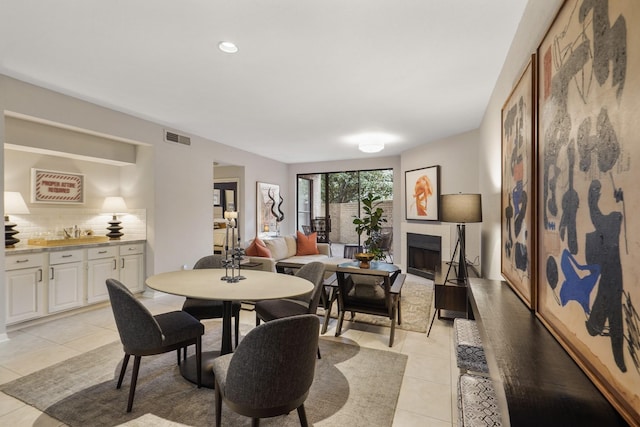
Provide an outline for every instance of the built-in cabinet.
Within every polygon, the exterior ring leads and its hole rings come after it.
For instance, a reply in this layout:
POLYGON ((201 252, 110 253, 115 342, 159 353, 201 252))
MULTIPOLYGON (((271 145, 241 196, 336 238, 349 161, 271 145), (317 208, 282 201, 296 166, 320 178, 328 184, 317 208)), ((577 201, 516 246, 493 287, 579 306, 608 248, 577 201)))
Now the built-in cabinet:
POLYGON ((108 294, 105 281, 109 278, 118 278, 118 247, 105 247, 91 248, 87 250, 87 303, 91 304, 103 301, 108 300, 108 294))
POLYGON ((60 252, 49 253, 48 303, 48 309, 49 313, 54 313, 60 311, 79 307, 84 304, 84 291, 83 265, 85 250, 78 249, 60 252))
POLYGON ((119 279, 134 293, 144 291, 144 243, 121 243, 80 249, 58 250, 9 255, 6 256, 6 270, 5 274, 6 292, 5 304, 6 316, 6 324, 13 324, 80 307, 109 300, 105 282, 109 278, 119 279))
POLYGON ((15 323, 28 320, 42 316, 45 312, 43 299, 44 295, 44 283, 43 279, 44 273, 44 254, 30 254, 26 255, 15 255, 6 257, 6 267, 5 280, 6 296, 5 300, 6 324, 15 323))
POLYGON ((144 244, 132 244, 130 245, 123 245, 119 247, 120 263, 120 281, 134 293, 143 291, 144 287, 144 244))

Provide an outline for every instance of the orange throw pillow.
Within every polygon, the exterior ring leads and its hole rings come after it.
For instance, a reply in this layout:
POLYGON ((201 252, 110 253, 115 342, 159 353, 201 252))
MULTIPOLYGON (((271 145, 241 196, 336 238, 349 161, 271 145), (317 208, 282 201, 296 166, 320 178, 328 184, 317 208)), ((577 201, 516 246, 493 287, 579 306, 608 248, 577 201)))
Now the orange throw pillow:
POLYGON ((317 234, 316 232, 306 235, 299 231, 297 231, 297 249, 296 256, 309 255, 314 255, 319 253, 317 246, 317 234))
POLYGON ((252 242, 245 250, 245 254, 249 256, 266 257, 271 259, 271 253, 262 240, 256 237, 252 242))

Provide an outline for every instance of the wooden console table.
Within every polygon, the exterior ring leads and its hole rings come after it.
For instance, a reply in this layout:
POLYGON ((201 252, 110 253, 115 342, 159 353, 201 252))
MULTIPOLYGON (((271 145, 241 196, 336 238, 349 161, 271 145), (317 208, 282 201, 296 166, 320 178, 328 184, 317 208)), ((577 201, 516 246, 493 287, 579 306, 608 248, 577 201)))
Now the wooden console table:
POLYGON ((480 333, 491 376, 503 416, 503 424, 516 427, 537 426, 624 426, 628 425, 552 335, 504 281, 470 278, 469 283, 469 298, 480 333))

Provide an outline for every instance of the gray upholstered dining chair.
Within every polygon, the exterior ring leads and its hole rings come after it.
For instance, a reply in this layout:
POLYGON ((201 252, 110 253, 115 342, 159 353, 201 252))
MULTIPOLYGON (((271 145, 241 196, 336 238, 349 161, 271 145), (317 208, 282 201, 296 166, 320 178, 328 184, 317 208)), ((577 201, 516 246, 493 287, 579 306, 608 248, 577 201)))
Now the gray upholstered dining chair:
POLYGON ((134 398, 141 357, 169 352, 175 350, 179 353, 181 348, 194 344, 196 348, 197 372, 197 386, 201 387, 201 338, 204 333, 204 326, 196 319, 184 311, 175 311, 154 315, 120 282, 114 279, 107 279, 106 283, 115 320, 125 354, 116 388, 120 389, 122 384, 130 356, 135 356, 127 408, 127 412, 131 412, 134 398))
MULTIPOLYGON (((194 298, 186 298, 182 310, 190 314, 198 320, 223 318, 223 302, 216 300, 205 300, 194 298)), ((194 265, 193 269, 207 269, 222 268, 223 255, 215 254, 200 258, 194 265)), ((239 339, 239 318, 241 307, 240 302, 232 302, 232 314, 234 318, 235 328, 235 346, 237 347, 239 339)))
POLYGON ((314 315, 307 314, 274 320, 256 327, 249 332, 234 352, 217 358, 213 361, 213 370, 215 377, 216 427, 221 426, 222 400, 235 412, 252 418, 252 426, 259 426, 259 419, 287 414, 296 408, 303 427, 308 425, 304 408, 304 403, 308 395, 315 374, 315 354, 318 342, 319 319, 314 315))
MULTIPOLYGON (((256 325, 259 325, 261 321, 268 322, 277 319, 296 315, 307 314, 316 314, 320 299, 324 290, 324 277, 325 265, 320 262, 311 262, 300 268, 294 275, 309 280, 314 286, 313 290, 309 293, 300 296, 283 299, 271 300, 263 300, 255 303, 256 325)), ((321 357, 319 348, 318 350, 318 358, 321 357)))

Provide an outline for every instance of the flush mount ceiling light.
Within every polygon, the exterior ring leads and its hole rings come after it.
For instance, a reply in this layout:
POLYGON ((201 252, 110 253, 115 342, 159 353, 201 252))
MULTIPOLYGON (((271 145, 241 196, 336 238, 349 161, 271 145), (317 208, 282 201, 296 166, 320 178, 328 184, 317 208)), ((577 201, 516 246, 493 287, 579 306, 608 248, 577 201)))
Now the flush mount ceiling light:
POLYGON ((232 54, 238 52, 238 48, 234 43, 227 41, 222 41, 218 44, 218 48, 223 52, 232 54))
POLYGON ((374 153, 379 152, 384 149, 384 143, 382 142, 374 141, 370 141, 368 142, 360 142, 358 145, 359 150, 366 153, 374 153))
POLYGON ((395 135, 381 132, 367 132, 349 136, 344 138, 345 142, 352 144, 357 144, 359 150, 365 153, 376 153, 382 151, 384 148, 386 143, 391 143, 399 141, 399 137, 395 135))

